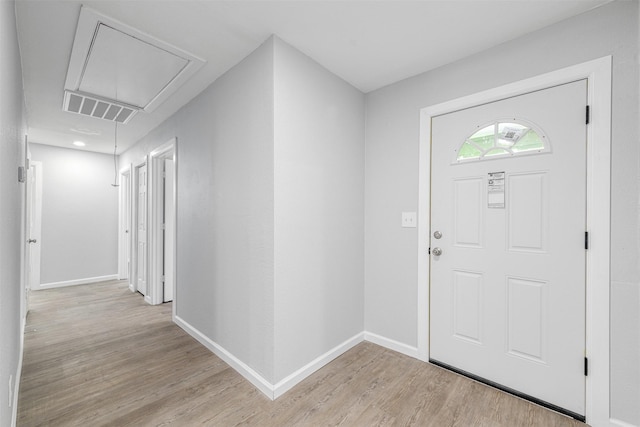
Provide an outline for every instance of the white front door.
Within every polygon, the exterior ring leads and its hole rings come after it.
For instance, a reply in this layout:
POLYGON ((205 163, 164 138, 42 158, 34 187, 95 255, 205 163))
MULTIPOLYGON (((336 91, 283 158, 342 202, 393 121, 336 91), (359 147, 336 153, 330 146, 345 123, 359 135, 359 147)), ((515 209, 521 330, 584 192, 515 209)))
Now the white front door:
POLYGON ((137 241, 136 260, 136 290, 143 295, 147 295, 147 165, 137 166, 137 190, 136 228, 137 241))
POLYGON ((574 416, 585 415, 585 379, 584 372, 585 338, 586 110, 587 91, 586 79, 434 117, 432 123, 432 181, 430 311, 430 360, 562 409, 574 416))

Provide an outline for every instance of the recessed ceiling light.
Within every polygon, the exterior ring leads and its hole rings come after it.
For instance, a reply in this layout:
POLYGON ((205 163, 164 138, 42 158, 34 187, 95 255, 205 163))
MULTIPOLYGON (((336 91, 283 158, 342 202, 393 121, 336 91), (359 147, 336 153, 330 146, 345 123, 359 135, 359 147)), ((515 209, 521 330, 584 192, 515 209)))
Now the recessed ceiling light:
POLYGON ((73 145, 79 147, 83 147, 87 145, 84 142, 80 141, 75 141, 74 140, 73 145))

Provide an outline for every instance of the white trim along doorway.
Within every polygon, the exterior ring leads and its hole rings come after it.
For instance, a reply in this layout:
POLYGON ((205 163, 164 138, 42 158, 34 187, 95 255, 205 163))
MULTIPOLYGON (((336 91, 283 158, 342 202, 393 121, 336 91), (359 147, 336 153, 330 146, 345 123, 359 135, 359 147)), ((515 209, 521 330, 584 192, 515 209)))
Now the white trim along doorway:
MULTIPOLYGON (((172 138, 135 163, 121 170, 121 185, 128 188, 121 188, 120 207, 120 235, 122 241, 129 240, 129 245, 121 243, 119 247, 119 269, 121 276, 128 273, 129 287, 132 292, 140 292, 147 303, 154 305, 175 301, 176 289, 176 255, 177 239, 176 226, 177 204, 177 138, 172 138), (127 270, 126 266, 128 249, 130 262, 127 270), (127 234, 126 217, 129 225, 127 234)), ((175 304, 173 304, 173 316, 175 317, 175 304)))
POLYGON ((149 302, 154 305, 174 300, 175 292, 175 249, 176 235, 175 231, 176 205, 177 164, 176 159, 176 138, 173 138, 150 153, 149 158, 149 185, 149 270, 149 302))
POLYGON ((435 116, 582 79, 587 79, 590 118, 587 130, 587 230, 589 234, 589 248, 586 252, 586 355, 589 367, 586 379, 586 422, 595 427, 614 425, 610 419, 609 386, 610 367, 609 356, 610 249, 611 97, 611 56, 580 64, 422 109, 420 117, 419 194, 418 241, 418 357, 425 362, 429 360, 429 336, 430 324, 429 303, 430 260, 429 256, 431 197, 431 119, 435 116))

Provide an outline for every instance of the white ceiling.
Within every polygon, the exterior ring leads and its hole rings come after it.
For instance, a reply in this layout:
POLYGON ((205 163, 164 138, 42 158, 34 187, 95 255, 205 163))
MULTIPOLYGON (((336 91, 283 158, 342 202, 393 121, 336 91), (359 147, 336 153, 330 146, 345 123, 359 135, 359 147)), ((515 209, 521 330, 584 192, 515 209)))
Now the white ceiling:
POLYGON ((86 151, 114 152, 114 123, 62 111, 64 86, 79 15, 82 4, 147 34, 205 60, 206 64, 170 97, 151 113, 140 111, 127 125, 118 125, 118 152, 122 152, 171 115, 260 45, 272 34, 277 35, 362 91, 367 92, 454 61, 599 6, 611 0, 466 0, 419 1, 379 0, 216 1, 168 0, 161 1, 113 0, 102 1, 56 0, 17 0, 16 11, 23 70, 30 141, 72 148, 74 139, 87 142, 86 151))

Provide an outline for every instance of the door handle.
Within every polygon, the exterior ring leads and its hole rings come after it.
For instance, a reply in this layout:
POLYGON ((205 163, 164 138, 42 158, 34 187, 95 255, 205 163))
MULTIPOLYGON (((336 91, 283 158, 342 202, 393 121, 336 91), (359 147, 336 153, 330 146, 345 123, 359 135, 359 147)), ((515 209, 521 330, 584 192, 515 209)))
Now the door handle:
POLYGON ((442 255, 443 252, 441 248, 437 247, 434 247, 432 251, 433 255, 438 256, 442 255))
POLYGON ((37 243, 37 240, 35 239, 30 239, 29 238, 28 243, 37 243))

